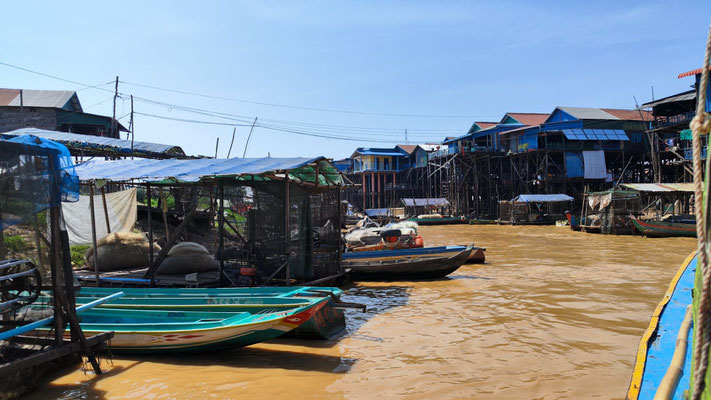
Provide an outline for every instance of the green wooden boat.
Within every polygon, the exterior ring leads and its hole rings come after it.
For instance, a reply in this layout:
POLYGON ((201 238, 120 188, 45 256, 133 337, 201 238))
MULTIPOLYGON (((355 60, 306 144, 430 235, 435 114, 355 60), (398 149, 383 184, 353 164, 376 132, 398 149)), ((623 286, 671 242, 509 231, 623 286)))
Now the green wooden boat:
POLYGON ((676 220, 672 219, 668 220, 645 220, 635 217, 631 217, 632 222, 637 231, 646 236, 653 237, 665 237, 682 236, 695 237, 697 236, 695 220, 676 220))
MULTIPOLYGON (((315 299, 327 298, 327 302, 307 321, 296 329, 289 331, 286 335, 304 338, 327 339, 344 330, 346 326, 344 311, 337 307, 337 301, 343 292, 341 289, 332 287, 259 287, 257 288, 121 288, 125 296, 106 304, 104 308, 147 310, 199 311, 212 312, 251 312, 249 313, 283 311, 305 306, 315 299)), ((84 304, 117 291, 117 288, 83 287, 77 293, 77 304, 84 304)))
MULTIPOLYGON (((90 336, 104 332, 113 331, 115 336, 107 344, 112 351, 123 353, 160 353, 210 351, 246 346, 275 338, 302 325, 327 304, 330 298, 312 298, 304 306, 285 311, 247 312, 177 311, 95 308, 80 314, 80 324, 85 335, 90 336)), ((34 331, 36 335, 46 335, 46 329, 34 331)), ((70 337, 72 333, 67 329, 64 336, 70 337)))
POLYGON ((415 222, 419 225, 438 225, 461 224, 466 224, 470 221, 465 217, 441 217, 437 218, 411 218, 407 220, 415 222))

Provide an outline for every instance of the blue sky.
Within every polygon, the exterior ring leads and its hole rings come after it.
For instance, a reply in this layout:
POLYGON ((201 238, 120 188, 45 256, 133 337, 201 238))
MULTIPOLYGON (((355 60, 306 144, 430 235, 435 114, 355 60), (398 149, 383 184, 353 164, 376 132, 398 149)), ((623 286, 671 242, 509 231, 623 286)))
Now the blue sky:
MULTIPOLYGON (((12 2, 3 5, 3 23, 0 29, 0 61, 90 85, 105 84, 120 76, 119 92, 142 98, 135 102, 135 112, 177 119, 217 122, 227 125, 182 122, 143 115, 136 115, 136 140, 178 144, 191 154, 214 155, 216 138, 220 138, 219 157, 225 157, 233 128, 229 124, 239 125, 232 155, 242 156, 250 122, 256 116, 264 127, 256 127, 246 156, 348 156, 357 146, 389 146, 404 142, 407 128, 409 143, 430 142, 465 133, 474 120, 500 120, 505 112, 551 112, 557 105, 634 108, 634 95, 640 103, 650 101, 652 85, 657 98, 688 89, 693 78, 677 79, 677 74, 700 66, 711 15, 711 2, 642 2, 601 1, 593 2, 464 2, 307 2, 236 1, 214 2, 46 2, 42 3, 12 2), (250 102, 218 100, 134 86, 129 82, 250 102), (330 112, 255 104, 249 102, 346 111, 330 112), (355 142, 303 135, 303 133, 359 139, 355 142)), ((112 115, 111 93, 32 74, 0 65, 0 88, 77 90, 86 112, 112 115)), ((127 99, 118 99, 117 116, 125 116, 131 108, 127 99)), ((112 90, 112 83, 99 88, 112 90)))

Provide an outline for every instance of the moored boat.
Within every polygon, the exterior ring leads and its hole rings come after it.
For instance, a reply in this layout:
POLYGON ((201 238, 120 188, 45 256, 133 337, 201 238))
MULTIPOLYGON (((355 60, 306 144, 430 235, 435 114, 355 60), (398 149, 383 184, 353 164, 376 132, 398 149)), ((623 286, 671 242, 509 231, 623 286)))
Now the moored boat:
MULTIPOLYGON (((314 299, 304 306, 285 311, 253 313, 245 312, 215 312, 144 310, 97 308, 82 313, 80 324, 83 331, 87 336, 113 331, 115 337, 106 345, 114 352, 142 354, 205 351, 209 351, 246 346, 274 338, 294 329, 313 317, 327 302, 327 298, 314 299)), ((68 337, 72 334, 68 329, 64 335, 68 337)), ((43 330, 39 330, 34 334, 45 334, 43 330)))
POLYGON ((654 219, 645 220, 637 217, 630 217, 635 229, 643 235, 651 237, 665 237, 682 236, 695 237, 697 236, 695 220, 693 218, 689 219, 679 219, 671 218, 666 220, 654 219))
MULTIPOLYGON (((340 296, 344 293, 341 289, 333 287, 247 287, 235 288, 121 288, 125 296, 105 305, 105 308, 147 310, 193 311, 216 312, 245 312, 258 313, 290 310, 304 306, 315 300, 326 298, 326 303, 307 321, 287 334, 293 336, 310 338, 327 339, 340 332, 346 327, 345 315, 339 304, 340 296)), ((77 303, 82 304, 96 298, 115 292, 116 288, 82 287, 77 294, 77 303)))
POLYGON ((469 223, 468 219, 463 216, 459 217, 453 216, 441 216, 427 217, 419 216, 417 217, 409 218, 408 220, 416 223, 419 225, 438 225, 461 224, 465 224, 469 223))
POLYGON ((466 262, 474 248, 473 244, 468 246, 448 246, 427 248, 387 251, 344 253, 342 257, 343 265, 351 268, 354 279, 383 279, 388 280, 411 279, 423 279, 443 277, 453 272, 466 262))

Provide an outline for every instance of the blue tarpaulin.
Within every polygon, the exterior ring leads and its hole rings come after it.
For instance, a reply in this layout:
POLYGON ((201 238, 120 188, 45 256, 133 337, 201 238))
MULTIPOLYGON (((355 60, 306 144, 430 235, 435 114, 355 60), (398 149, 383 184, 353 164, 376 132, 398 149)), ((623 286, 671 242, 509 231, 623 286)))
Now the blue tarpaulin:
POLYGON ((538 136, 539 132, 537 128, 536 130, 529 132, 524 133, 519 139, 519 142, 517 150, 520 151, 525 151, 531 149, 538 149, 538 136))
POLYGON ((34 128, 24 128, 0 134, 2 136, 7 138, 20 136, 31 135, 61 143, 70 149, 83 150, 101 150, 120 154, 142 156, 150 156, 163 158, 170 157, 185 157, 184 151, 178 146, 144 142, 136 141, 132 142, 127 140, 81 134, 52 131, 34 128))
POLYGON ((574 199, 572 197, 565 194, 522 194, 513 199, 513 201, 524 202, 560 202, 571 201, 574 199))
POLYGON ((118 182, 132 181, 149 182, 178 182, 191 183, 210 180, 219 177, 227 177, 243 180, 253 179, 262 181, 267 180, 279 180, 284 178, 284 172, 288 171, 290 179, 296 182, 317 183, 324 186, 338 186, 342 184, 342 176, 336 167, 323 157, 315 158, 268 158, 197 159, 172 159, 156 160, 152 159, 118 160, 93 160, 77 166, 76 171, 82 181, 97 180, 104 180, 118 182), (315 178, 318 170, 318 179, 315 178))
POLYGON ((580 152, 566 152, 565 155, 566 169, 566 173, 567 177, 572 178, 584 177, 582 156, 580 152))
POLYGON ((368 209, 366 210, 366 214, 370 217, 377 217, 384 216, 386 217, 391 215, 390 210, 387 208, 377 208, 375 209, 368 209))

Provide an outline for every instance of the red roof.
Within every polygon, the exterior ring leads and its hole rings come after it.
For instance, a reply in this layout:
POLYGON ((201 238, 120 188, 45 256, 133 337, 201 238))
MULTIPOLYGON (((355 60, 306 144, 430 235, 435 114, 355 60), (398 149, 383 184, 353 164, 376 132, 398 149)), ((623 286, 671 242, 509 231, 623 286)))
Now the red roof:
POLYGON ((409 154, 413 154, 411 153, 414 152, 417 147, 417 145, 397 145, 397 146, 409 154))
POLYGON ((521 123, 525 125, 533 126, 534 125, 539 125, 545 122, 550 114, 542 113, 508 113, 505 114, 515 119, 521 123))
MULTIPOLYGON (((703 72, 703 67, 694 70, 679 74, 677 78, 681 78, 694 75, 699 74, 703 72)), ((711 70, 711 66, 709 66, 709 70, 711 70)))
POLYGON ((14 89, 0 89, 0 106, 6 106, 10 105, 11 102, 20 95, 20 90, 14 89))
POLYGON ((475 124, 479 126, 482 130, 485 129, 498 125, 498 123, 494 122, 475 122, 475 124))
POLYGON ((633 110, 623 109, 615 109, 601 108, 601 110, 613 115, 621 120, 638 121, 650 121, 652 118, 652 113, 648 111, 633 110))

